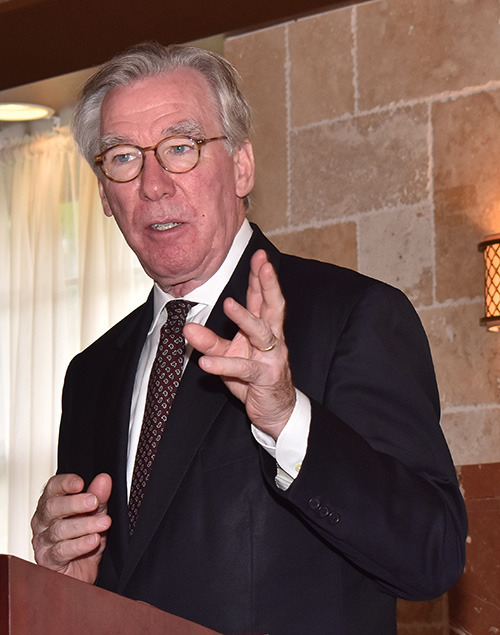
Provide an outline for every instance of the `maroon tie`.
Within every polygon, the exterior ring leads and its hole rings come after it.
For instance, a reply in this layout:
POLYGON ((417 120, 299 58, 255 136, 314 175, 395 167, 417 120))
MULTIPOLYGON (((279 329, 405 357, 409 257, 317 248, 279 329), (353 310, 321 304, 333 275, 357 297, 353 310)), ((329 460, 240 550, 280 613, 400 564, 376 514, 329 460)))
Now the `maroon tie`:
POLYGON ((138 512, 144 496, 145 489, 158 448, 168 415, 181 379, 185 352, 185 340, 183 334, 183 329, 189 309, 195 304, 182 300, 174 300, 166 303, 167 319, 161 330, 160 339, 149 380, 143 422, 140 434, 132 479, 129 503, 129 529, 131 536, 136 524, 138 512))

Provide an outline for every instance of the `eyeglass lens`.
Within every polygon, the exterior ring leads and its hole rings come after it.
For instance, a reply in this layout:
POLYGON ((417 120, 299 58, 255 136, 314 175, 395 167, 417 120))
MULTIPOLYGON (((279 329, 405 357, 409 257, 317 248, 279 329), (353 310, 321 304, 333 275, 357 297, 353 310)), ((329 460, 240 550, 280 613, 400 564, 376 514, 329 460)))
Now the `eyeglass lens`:
MULTIPOLYGON (((196 164, 199 157, 200 147, 198 143, 186 137, 176 137, 163 140, 156 148, 156 157, 163 168, 174 173, 182 173, 191 170, 196 164)), ((137 146, 123 144, 112 147, 103 154, 103 167, 106 174, 113 180, 124 182, 134 179, 141 171, 144 159, 144 153, 137 146)))

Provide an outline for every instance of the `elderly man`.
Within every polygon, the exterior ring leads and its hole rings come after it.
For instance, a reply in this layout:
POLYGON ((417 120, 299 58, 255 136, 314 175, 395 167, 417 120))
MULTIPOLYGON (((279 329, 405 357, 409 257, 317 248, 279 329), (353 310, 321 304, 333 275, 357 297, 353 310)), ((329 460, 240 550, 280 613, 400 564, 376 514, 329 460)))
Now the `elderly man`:
POLYGON ((158 607, 225 633, 287 635, 356 634, 389 635, 396 632, 395 598, 422 600, 443 594, 463 571, 466 518, 450 456, 439 426, 439 402, 428 345, 418 318, 403 294, 385 284, 334 266, 281 254, 244 216, 254 177, 254 159, 249 139, 250 109, 237 87, 234 69, 218 55, 189 47, 143 44, 112 59, 87 84, 75 111, 75 141, 96 171, 104 213, 115 218, 126 240, 155 284, 148 301, 73 360, 66 377, 60 435, 58 474, 47 483, 32 521, 35 555, 40 564, 158 607))

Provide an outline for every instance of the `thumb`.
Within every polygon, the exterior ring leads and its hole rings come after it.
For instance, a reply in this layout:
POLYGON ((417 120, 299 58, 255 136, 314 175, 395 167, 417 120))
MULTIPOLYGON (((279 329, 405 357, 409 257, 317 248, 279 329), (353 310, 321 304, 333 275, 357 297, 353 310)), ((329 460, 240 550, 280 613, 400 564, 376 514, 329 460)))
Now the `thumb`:
POLYGON ((111 494, 112 488, 112 480, 110 476, 104 472, 95 477, 88 487, 87 492, 95 495, 98 502, 98 506, 97 513, 106 513, 107 509, 107 504, 111 494))

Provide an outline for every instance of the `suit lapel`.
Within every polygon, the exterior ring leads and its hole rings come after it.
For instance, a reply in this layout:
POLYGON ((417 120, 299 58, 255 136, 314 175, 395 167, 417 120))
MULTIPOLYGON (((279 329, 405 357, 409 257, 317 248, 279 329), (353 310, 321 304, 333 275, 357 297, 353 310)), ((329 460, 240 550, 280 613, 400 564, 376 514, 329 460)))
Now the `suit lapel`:
MULTIPOLYGON (((220 378, 203 373, 198 364, 199 354, 194 351, 185 371, 168 419, 149 480, 133 536, 130 540, 117 591, 122 591, 159 526, 200 447, 206 435, 216 420, 219 413, 227 401, 229 394, 220 378)), ((245 304, 251 255, 259 248, 265 248, 276 263, 278 253, 256 227, 251 240, 231 278, 213 309, 206 325, 225 339, 231 339, 236 333, 236 327, 223 313, 223 302, 226 297, 232 297, 241 303, 245 304)))
POLYGON ((131 400, 136 370, 143 345, 152 319, 153 307, 152 293, 145 304, 137 310, 133 320, 117 335, 114 351, 110 354, 114 355, 108 380, 101 393, 99 408, 101 425, 95 436, 96 440, 94 450, 96 474, 102 472, 109 473, 113 481, 113 488, 108 510, 113 522, 109 535, 109 551, 115 571, 119 571, 128 542, 128 525, 126 479, 127 450, 131 400))

